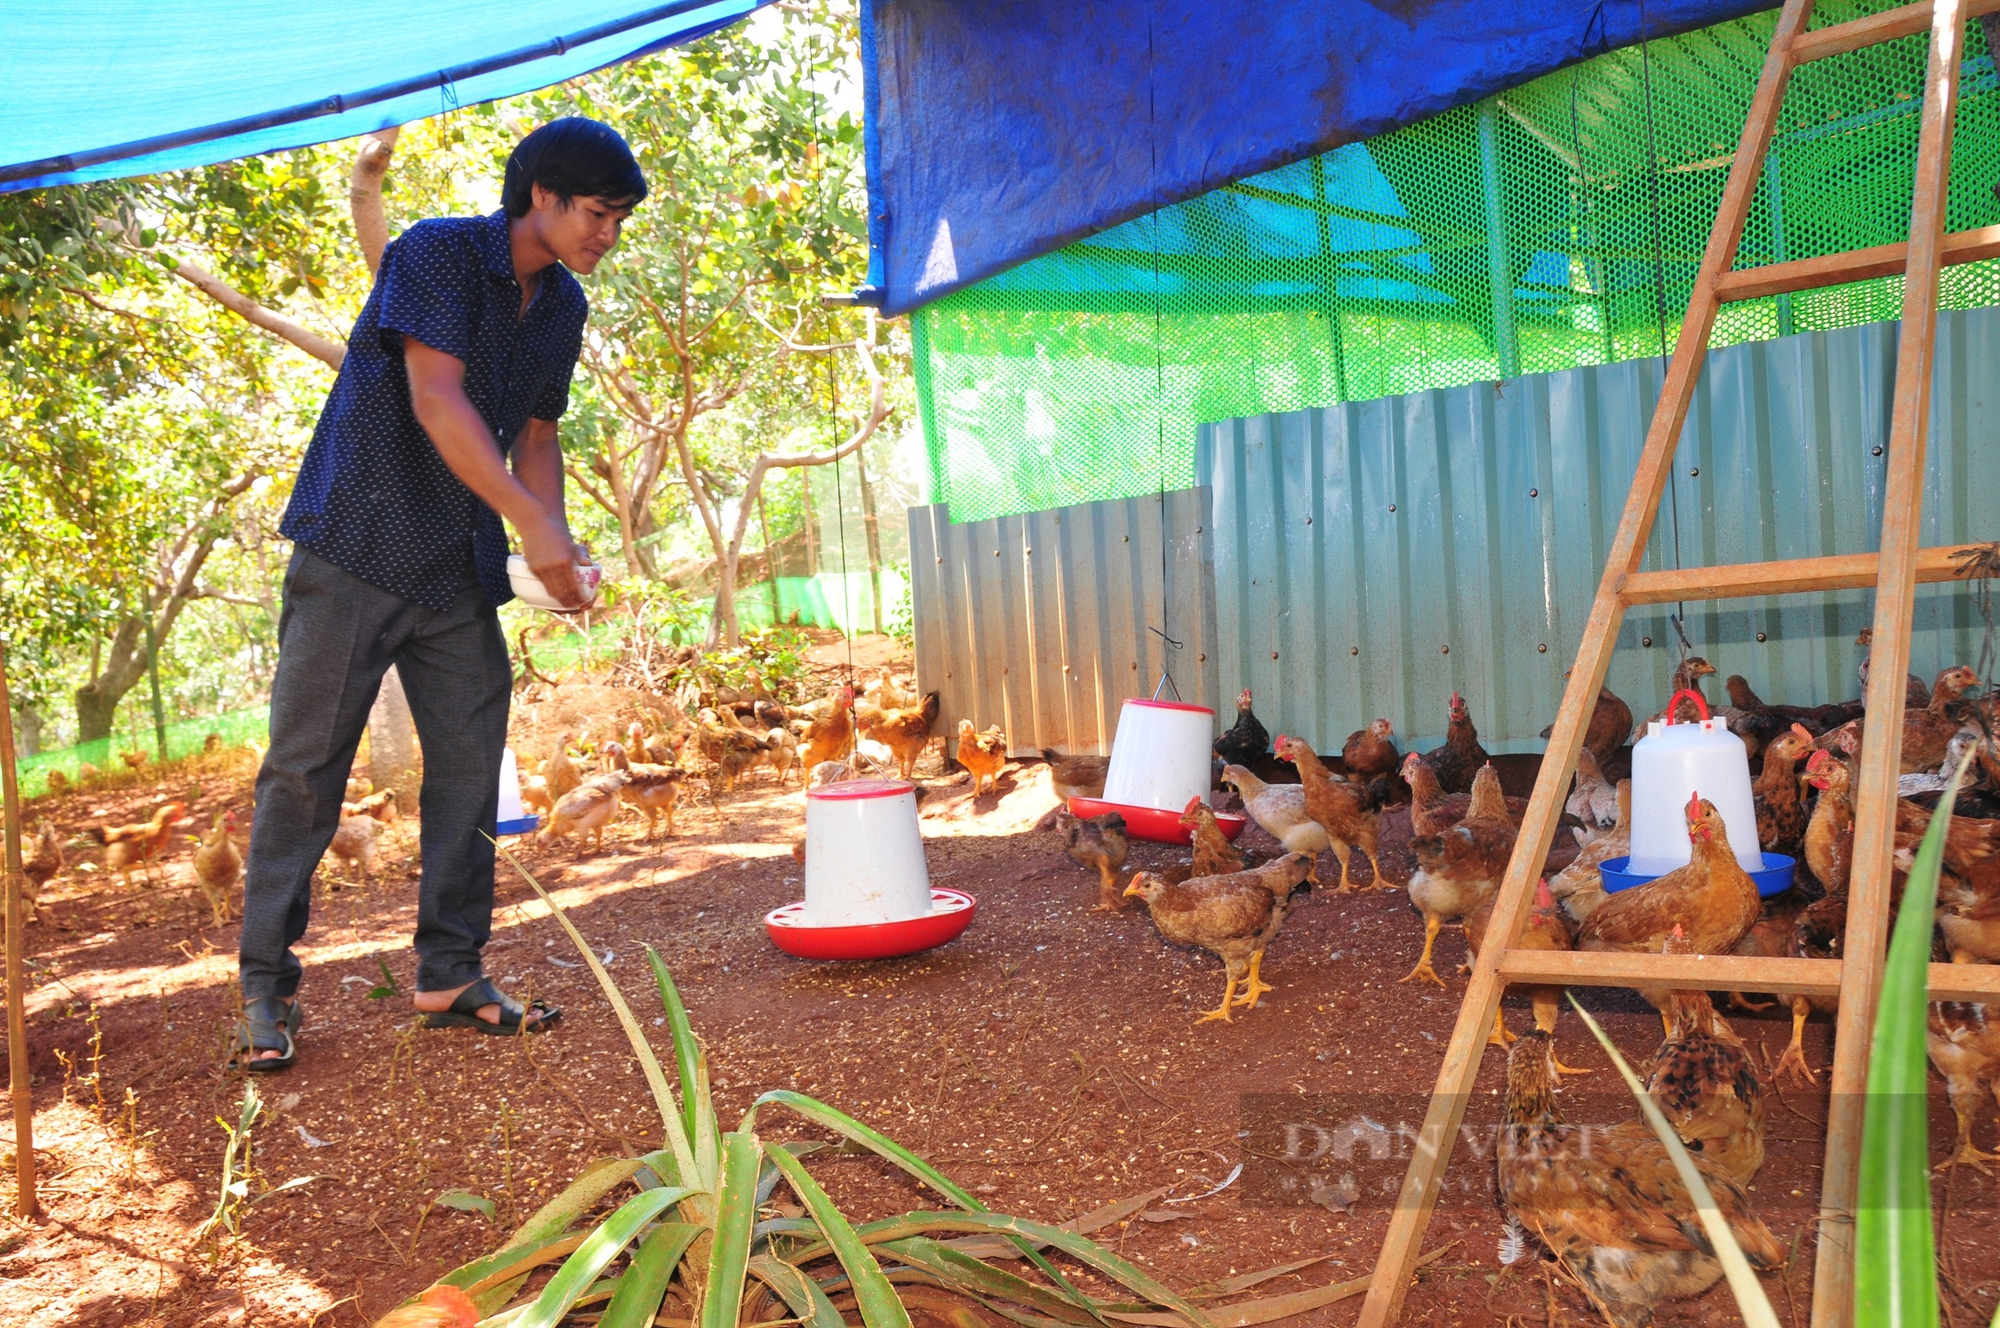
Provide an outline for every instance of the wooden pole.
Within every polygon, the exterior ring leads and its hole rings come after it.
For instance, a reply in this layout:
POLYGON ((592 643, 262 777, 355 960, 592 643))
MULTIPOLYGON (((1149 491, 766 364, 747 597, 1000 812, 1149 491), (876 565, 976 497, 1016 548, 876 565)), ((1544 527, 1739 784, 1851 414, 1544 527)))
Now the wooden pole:
POLYGON ((0 799, 4 799, 5 983, 10 1092, 14 1114, 18 1215, 29 1220, 41 1216, 36 1195, 36 1169, 33 1140, 33 1113, 24 1007, 24 952, 25 915, 21 817, 10 700, 6 678, 4 644, 0 644, 0 799))

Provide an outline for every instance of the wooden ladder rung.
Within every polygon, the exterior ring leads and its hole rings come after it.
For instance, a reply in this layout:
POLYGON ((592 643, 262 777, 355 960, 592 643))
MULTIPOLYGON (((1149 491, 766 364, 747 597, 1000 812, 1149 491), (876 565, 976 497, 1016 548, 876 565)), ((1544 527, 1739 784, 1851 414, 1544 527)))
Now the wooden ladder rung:
MULTIPOLYGON (((1803 33, 1791 43, 1790 57, 1794 65, 1848 53, 1871 45, 1928 32, 1931 26, 1933 6, 1927 0, 1866 17, 1803 33)), ((1969 18, 2000 10, 2000 0, 1967 0, 1964 9, 1969 18)))
MULTIPOLYGON (((1875 587, 1880 556, 1866 553, 1769 562, 1625 574, 1617 586, 1620 599, 1628 607, 1633 605, 1875 587)), ((1957 576, 1959 546, 1919 549, 1916 581, 1922 584, 1949 580, 1957 576)))
MULTIPOLYGON (((1505 952, 1498 965, 1499 973, 1509 984, 1648 987, 1785 993, 1812 996, 1837 996, 1842 988, 1840 960, 1728 955, 1673 955, 1620 952, 1556 952, 1516 949, 1505 952)), ((2000 965, 1930 964, 1930 993, 1934 1000, 1985 1002, 2000 999, 2000 965)))
MULTIPOLYGON (((1822 256, 1733 270, 1717 280, 1717 299, 1726 302, 1755 299, 1903 273, 1907 262, 1907 242, 1899 242, 1822 256)), ((1945 235, 1940 262, 1945 266, 1958 265, 2000 256, 2000 224, 1945 235)))

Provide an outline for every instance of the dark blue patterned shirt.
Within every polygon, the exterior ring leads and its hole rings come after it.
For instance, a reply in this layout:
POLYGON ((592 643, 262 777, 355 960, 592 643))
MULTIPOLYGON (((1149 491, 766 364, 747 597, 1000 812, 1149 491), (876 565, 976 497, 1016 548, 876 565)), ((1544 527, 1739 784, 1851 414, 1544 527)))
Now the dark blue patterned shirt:
POLYGON ((490 216, 419 221, 386 247, 376 282, 349 339, 347 353, 306 454, 281 529, 290 539, 372 585, 439 611, 449 608, 471 565, 493 605, 512 598, 505 569, 507 539, 499 516, 450 472, 413 412, 402 342, 404 335, 465 362, 464 391, 506 453, 530 417, 554 421, 563 414, 589 305, 579 283, 560 263, 543 270, 525 317, 520 316, 521 289, 515 278, 504 211, 490 216))

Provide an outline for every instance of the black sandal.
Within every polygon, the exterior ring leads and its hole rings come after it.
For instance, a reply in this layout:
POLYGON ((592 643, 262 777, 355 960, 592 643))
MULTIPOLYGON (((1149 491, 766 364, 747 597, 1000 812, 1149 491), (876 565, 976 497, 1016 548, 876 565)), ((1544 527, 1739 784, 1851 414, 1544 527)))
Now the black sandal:
POLYGON ((296 1054, 294 1036, 302 1023, 303 1003, 295 999, 289 1004, 273 995, 245 1002, 243 1019, 237 1025, 235 1050, 240 1067, 251 1073, 274 1073, 291 1068, 296 1054), (282 1055, 275 1057, 258 1057, 257 1051, 278 1050, 282 1055))
POLYGON ((468 1027, 487 1035, 506 1036, 543 1032, 560 1020, 561 1010, 538 998, 525 1006, 499 990, 489 978, 482 977, 462 991, 446 1011, 421 1013, 419 1023, 427 1028, 453 1028, 468 1027), (499 1019, 497 1023, 480 1018, 476 1011, 488 1004, 499 1005, 499 1019))

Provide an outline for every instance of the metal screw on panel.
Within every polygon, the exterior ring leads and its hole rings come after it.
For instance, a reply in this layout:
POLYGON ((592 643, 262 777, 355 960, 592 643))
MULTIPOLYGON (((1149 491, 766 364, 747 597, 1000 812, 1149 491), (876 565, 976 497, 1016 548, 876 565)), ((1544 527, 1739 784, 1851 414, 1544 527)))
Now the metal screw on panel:
POLYGON ((1450 649, 1448 644, 1441 647, 1441 654, 1448 654, 1450 649))
POLYGON ((1272 660, 1277 660, 1279 657, 1279 652, 1275 651, 1271 652, 1272 660))
POLYGON ((1538 498, 1539 494, 1538 488, 1531 488, 1529 492, 1530 498, 1538 498))
POLYGON ((1547 653, 1547 647, 1545 643, 1538 643, 1538 653, 1547 653))
POLYGON ((1350 647, 1350 654, 1353 656, 1358 656, 1358 646, 1350 647))
POLYGON ((1130 542, 1130 535, 1126 535, 1122 537, 1123 542, 1130 542))
POLYGON ((1871 455, 1877 457, 1883 456, 1883 448, 1878 445, 1871 448, 1871 455))
POLYGON ((942 557, 939 555, 936 559, 937 564, 942 564, 942 557))
POLYGON ((1203 533, 1204 528, 1198 525, 1195 529, 1195 533, 1199 534, 1203 533))
POLYGON ((1651 647, 1653 643, 1651 636, 1642 637, 1642 647, 1651 647))
POLYGON ((1009 668, 1004 666, 1003 667, 1002 672, 1003 676, 1009 674, 1009 668))
POLYGON ((1766 642, 1767 636, 1765 632, 1760 631, 1756 635, 1756 640, 1760 643, 1766 642))
POLYGON ((1063 671, 1066 673, 1073 671, 1070 665, 1065 664, 1063 667, 1063 671))
POLYGON ((1305 524, 1309 526, 1313 524, 1313 519, 1310 515, 1305 518, 1305 524))
POLYGON ((1690 477, 1698 477, 1700 473, 1699 467, 1692 467, 1690 470, 1690 477))
POLYGON ((1198 662, 1206 662, 1206 657, 1205 653, 1198 653, 1198 662))
POLYGON ((1394 514, 1397 510, 1397 505, 1393 503, 1388 506, 1388 511, 1394 514))

